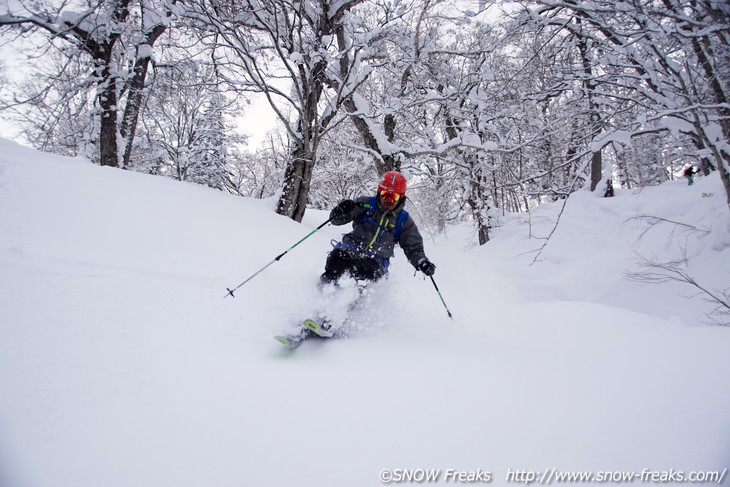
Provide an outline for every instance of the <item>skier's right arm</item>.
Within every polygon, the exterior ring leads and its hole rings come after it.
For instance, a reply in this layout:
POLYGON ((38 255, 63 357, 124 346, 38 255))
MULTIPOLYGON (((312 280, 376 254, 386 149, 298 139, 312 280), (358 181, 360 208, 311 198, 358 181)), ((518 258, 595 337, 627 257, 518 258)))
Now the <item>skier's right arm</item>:
POLYGON ((364 210, 352 200, 347 199, 342 201, 332 209, 330 215, 331 223, 334 225, 343 225, 352 221, 364 210))

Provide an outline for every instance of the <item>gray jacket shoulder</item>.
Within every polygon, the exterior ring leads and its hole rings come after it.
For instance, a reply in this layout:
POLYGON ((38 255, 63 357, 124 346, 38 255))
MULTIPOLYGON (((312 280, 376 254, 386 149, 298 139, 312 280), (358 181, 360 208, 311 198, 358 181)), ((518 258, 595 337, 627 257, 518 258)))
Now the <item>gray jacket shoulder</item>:
POLYGON ((415 267, 421 259, 426 257, 423 244, 423 239, 412 217, 409 215, 403 225, 400 236, 399 243, 409 261, 415 267))

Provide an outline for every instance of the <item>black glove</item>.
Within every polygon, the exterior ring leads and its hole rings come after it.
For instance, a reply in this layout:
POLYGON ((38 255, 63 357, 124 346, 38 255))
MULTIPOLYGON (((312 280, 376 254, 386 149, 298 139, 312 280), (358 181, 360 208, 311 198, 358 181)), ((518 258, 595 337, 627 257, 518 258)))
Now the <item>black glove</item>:
POLYGON ((418 270, 422 271, 426 276, 432 276, 435 272, 436 266, 425 257, 418 262, 417 266, 418 270))
POLYGON ((337 206, 333 208, 330 214, 330 218, 334 224, 343 224, 351 221, 350 214, 356 207, 355 201, 347 199, 340 202, 337 206))

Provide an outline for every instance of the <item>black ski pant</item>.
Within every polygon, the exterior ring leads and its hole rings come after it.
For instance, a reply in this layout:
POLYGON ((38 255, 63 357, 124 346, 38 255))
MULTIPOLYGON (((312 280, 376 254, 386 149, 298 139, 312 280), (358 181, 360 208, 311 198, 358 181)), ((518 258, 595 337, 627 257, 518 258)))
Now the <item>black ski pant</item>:
POLYGON ((386 275, 386 270, 383 264, 374 258, 362 255, 350 250, 338 247, 330 252, 327 259, 324 272, 321 277, 322 283, 336 283, 345 273, 349 273, 353 278, 359 281, 366 280, 371 281, 375 281, 386 275))

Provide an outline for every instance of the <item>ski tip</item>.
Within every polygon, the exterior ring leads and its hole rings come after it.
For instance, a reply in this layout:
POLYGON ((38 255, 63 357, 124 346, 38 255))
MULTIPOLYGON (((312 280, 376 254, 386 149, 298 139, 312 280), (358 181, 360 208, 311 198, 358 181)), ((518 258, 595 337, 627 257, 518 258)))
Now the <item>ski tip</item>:
POLYGON ((329 330, 321 326, 311 319, 308 319, 303 321, 304 326, 314 333, 320 337, 325 338, 329 338, 333 336, 333 333, 329 330))
POLYGON ((276 336, 273 338, 277 341, 281 343, 290 349, 293 349, 294 347, 293 343, 288 339, 286 337, 280 336, 276 336))

